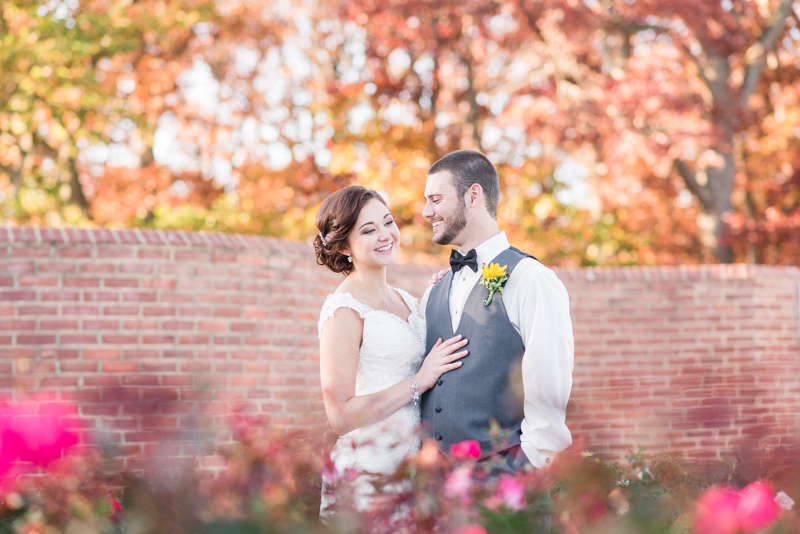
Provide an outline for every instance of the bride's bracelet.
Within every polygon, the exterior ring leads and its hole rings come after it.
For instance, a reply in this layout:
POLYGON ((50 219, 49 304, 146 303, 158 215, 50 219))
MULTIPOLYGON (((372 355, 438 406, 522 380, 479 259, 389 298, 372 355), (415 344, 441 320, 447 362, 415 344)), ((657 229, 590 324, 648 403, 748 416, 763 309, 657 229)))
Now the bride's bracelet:
POLYGON ((414 405, 415 405, 419 404, 420 394, 418 390, 416 381, 414 377, 411 377, 410 379, 412 391, 411 399, 414 405))

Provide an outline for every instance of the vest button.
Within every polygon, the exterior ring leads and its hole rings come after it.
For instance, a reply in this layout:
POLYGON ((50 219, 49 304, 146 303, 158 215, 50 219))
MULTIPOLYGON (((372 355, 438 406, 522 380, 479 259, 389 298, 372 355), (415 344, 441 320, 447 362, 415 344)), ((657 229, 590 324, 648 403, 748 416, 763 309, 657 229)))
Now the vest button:
POLYGON ((442 409, 440 408, 442 407, 436 407, 435 410, 436 413, 440 413, 442 409))
POLYGON ((437 381, 437 385, 441 386, 443 383, 444 382, 440 379, 438 380, 437 381))
POLYGON ((436 440, 438 441, 442 441, 443 439, 442 435, 438 434, 435 437, 436 440))

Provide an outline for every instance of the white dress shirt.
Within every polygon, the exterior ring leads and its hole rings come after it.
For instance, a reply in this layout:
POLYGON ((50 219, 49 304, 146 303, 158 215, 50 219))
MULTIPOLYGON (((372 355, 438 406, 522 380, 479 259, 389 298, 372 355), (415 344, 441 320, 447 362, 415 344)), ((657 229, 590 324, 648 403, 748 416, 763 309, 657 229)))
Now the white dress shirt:
MULTIPOLYGON (((571 389, 574 354, 574 344, 569 308, 569 298, 565 287, 552 270, 533 259, 525 258, 517 264, 504 288, 504 294, 496 293, 493 298, 502 298, 510 321, 521 337, 525 348, 521 364, 524 395, 524 418, 522 422, 521 448, 533 466, 539 468, 548 467, 557 452, 564 451, 572 442, 571 434, 565 423, 565 413, 571 389)), ((479 268, 476 273, 466 266, 453 276, 450 290, 449 305, 453 331, 457 328, 468 296, 481 277, 481 265, 489 263, 500 253, 510 247, 505 234, 501 232, 475 248, 479 268)), ((424 315, 430 290, 429 286, 420 303, 420 314, 424 315)))

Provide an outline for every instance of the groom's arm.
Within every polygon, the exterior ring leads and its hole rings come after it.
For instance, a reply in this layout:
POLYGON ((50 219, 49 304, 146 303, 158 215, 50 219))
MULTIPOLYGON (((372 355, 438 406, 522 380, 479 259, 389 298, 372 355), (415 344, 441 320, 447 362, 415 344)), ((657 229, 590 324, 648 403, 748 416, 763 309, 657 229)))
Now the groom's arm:
POLYGON ((566 289, 554 272, 534 260, 523 260, 514 271, 507 285, 509 318, 521 335, 525 346, 522 362, 522 372, 524 395, 524 419, 522 423, 521 447, 534 467, 548 467, 557 452, 564 451, 572 442, 571 434, 565 423, 565 415, 571 389, 574 352, 573 332, 569 311, 569 299, 566 289))

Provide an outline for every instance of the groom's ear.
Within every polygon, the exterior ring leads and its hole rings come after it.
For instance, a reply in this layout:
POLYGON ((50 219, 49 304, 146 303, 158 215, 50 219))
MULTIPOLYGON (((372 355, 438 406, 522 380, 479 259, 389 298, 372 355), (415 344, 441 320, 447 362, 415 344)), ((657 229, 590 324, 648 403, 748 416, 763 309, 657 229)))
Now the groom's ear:
POLYGON ((475 208, 484 205, 484 194, 482 186, 476 183, 470 186, 467 190, 465 194, 465 198, 467 205, 471 208, 475 208))

